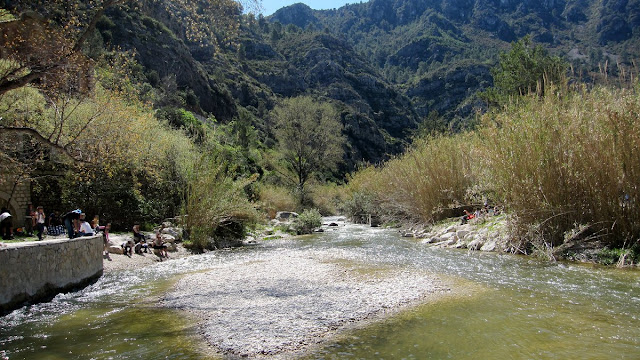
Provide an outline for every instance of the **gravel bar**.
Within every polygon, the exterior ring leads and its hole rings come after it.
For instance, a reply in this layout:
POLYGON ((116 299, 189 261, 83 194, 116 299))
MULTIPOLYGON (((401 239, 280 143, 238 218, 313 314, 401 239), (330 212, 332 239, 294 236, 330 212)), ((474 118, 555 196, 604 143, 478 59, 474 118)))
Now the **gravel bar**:
POLYGON ((259 258, 221 264, 207 271, 185 275, 163 299, 164 306, 186 311, 198 321, 199 330, 209 344, 227 357, 272 358, 289 358, 327 341, 342 330, 356 326, 366 320, 380 318, 411 305, 418 304, 428 296, 448 291, 447 287, 434 275, 418 270, 398 267, 372 268, 344 261, 338 255, 320 251, 292 249, 283 249, 262 254, 259 258))

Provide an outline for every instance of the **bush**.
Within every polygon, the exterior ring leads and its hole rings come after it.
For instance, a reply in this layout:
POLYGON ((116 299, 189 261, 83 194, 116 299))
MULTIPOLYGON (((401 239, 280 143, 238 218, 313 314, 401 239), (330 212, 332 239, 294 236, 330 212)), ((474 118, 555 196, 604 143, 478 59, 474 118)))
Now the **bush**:
POLYGON ((216 159, 205 156, 200 162, 196 164, 189 180, 186 203, 184 210, 186 217, 186 229, 190 234, 189 247, 199 250, 217 248, 223 243, 229 243, 243 238, 245 234, 245 223, 256 222, 258 214, 246 196, 244 188, 255 179, 235 180, 225 170, 225 164, 219 163, 216 159))
POLYGON ((292 229, 296 231, 298 235, 307 234, 312 233, 314 229, 320 227, 322 224, 322 216, 317 209, 313 209, 309 210, 305 210, 296 218, 292 224, 292 229))
POLYGON ((331 183, 321 185, 313 184, 310 191, 312 204, 319 212, 325 216, 336 215, 340 212, 339 207, 346 195, 343 188, 331 183))
POLYGON ((296 199, 287 188, 270 185, 262 185, 257 190, 259 200, 262 208, 267 214, 270 219, 273 219, 278 211, 292 211, 297 209, 298 204, 296 199))
POLYGON ((468 190, 474 185, 473 152, 476 140, 474 134, 461 134, 454 136, 427 137, 417 140, 413 148, 405 154, 388 162, 381 168, 370 167, 362 170, 350 179, 351 199, 344 205, 351 218, 359 214, 371 214, 424 222, 432 222, 439 219, 444 210, 462 204, 466 201, 468 190))

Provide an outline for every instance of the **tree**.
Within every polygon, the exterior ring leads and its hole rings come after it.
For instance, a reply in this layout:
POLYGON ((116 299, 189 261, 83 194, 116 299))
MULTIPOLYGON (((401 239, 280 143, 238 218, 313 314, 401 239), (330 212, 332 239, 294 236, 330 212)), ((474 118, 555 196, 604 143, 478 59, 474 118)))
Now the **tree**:
POLYGON ((90 62, 82 53, 84 44, 94 30, 98 21, 109 7, 124 2, 124 0, 83 1, 64 1, 60 0, 44 1, 23 1, 14 1, 8 9, 14 17, 5 16, 5 20, 0 25, 0 56, 3 61, 0 71, 0 95, 12 90, 34 83, 40 84, 42 88, 51 90, 66 84, 66 89, 83 90, 91 79, 90 62))
MULTIPOLYGON (((0 9, 0 59, 6 60, 0 64, 0 95, 17 88, 35 83, 46 89, 63 84, 78 90, 85 88, 91 80, 91 62, 83 53, 83 47, 94 31, 98 22, 109 7, 126 4, 134 7, 152 0, 17 0, 6 3, 5 9, 0 9)), ((238 27, 238 20, 244 5, 251 9, 257 9, 260 4, 259 0, 203 0, 199 1, 178 0, 166 1, 162 4, 169 14, 182 18, 186 38, 197 42, 212 35, 218 27, 235 32, 238 27)))
POLYGON ((308 97, 287 98, 279 105, 274 108, 272 116, 276 123, 275 133, 281 157, 287 169, 294 174, 296 181, 296 189, 300 197, 300 203, 304 205, 305 197, 305 185, 312 176, 320 171, 334 169, 342 157, 345 140, 341 132, 342 128, 339 115, 335 108, 330 103, 319 103, 308 97))
POLYGON ((533 46, 530 37, 526 37, 512 44, 510 51, 499 54, 499 64, 491 69, 494 85, 482 95, 491 103, 503 103, 508 97, 526 95, 530 93, 536 93, 542 97, 545 92, 545 85, 552 83, 559 85, 565 78, 567 63, 558 57, 549 55, 547 51, 540 45, 533 46))

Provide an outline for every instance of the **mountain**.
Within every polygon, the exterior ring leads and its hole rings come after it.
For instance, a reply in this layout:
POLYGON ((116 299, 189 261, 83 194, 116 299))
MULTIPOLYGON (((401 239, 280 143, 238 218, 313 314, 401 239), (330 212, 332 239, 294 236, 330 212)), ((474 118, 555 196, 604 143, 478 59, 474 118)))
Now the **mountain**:
POLYGON ((340 111, 345 134, 348 138, 345 172, 362 162, 378 162, 402 151, 410 137, 425 119, 437 118, 454 130, 470 126, 476 112, 485 110, 485 104, 476 97, 477 92, 492 85, 490 69, 496 64, 499 52, 508 50, 511 42, 528 35, 536 42, 570 62, 581 80, 592 80, 602 64, 606 62, 613 77, 640 55, 640 0, 373 0, 364 3, 347 5, 338 9, 317 11, 301 4, 284 7, 269 17, 245 15, 235 37, 229 41, 223 31, 195 41, 185 36, 183 20, 155 1, 136 8, 123 7, 111 9, 98 25, 99 37, 106 47, 131 51, 142 68, 142 80, 169 95, 176 89, 184 96, 182 101, 167 102, 202 115, 211 114, 223 122, 236 118, 243 108, 249 112, 265 146, 273 144, 272 123, 267 114, 282 97, 310 95, 333 103, 340 111))
POLYGON ((279 10, 269 20, 287 25, 292 24, 302 28, 309 26, 326 29, 348 42, 405 95, 410 98, 420 116, 424 117, 434 111, 454 125, 466 122, 482 104, 473 97, 476 92, 491 85, 490 68, 496 64, 498 52, 509 49, 509 43, 528 35, 536 42, 570 62, 576 71, 588 76, 608 60, 608 64, 632 66, 632 60, 640 56, 639 38, 640 30, 640 0, 372 0, 365 3, 347 5, 339 9, 315 11, 299 3, 279 10))

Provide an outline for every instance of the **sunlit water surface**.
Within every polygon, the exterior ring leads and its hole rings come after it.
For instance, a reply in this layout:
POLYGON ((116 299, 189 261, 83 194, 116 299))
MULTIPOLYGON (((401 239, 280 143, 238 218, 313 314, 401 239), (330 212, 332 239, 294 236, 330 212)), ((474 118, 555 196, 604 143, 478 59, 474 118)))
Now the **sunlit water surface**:
POLYGON ((157 307, 156 301, 182 274, 209 269, 215 266, 258 260, 267 253, 284 248, 323 254, 346 263, 378 267, 404 267, 432 271, 467 289, 462 296, 448 296, 389 319, 343 335, 334 343, 315 351, 307 357, 316 359, 640 359, 640 272, 566 263, 550 263, 525 257, 432 248, 411 239, 401 238, 395 231, 349 225, 314 236, 300 239, 270 241, 257 247, 217 252, 161 263, 141 270, 113 272, 105 275, 96 283, 78 292, 60 295, 49 302, 19 309, 0 319, 0 359, 191 359, 206 358, 194 324, 179 313, 157 307))

